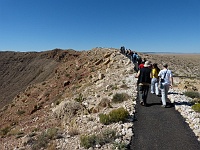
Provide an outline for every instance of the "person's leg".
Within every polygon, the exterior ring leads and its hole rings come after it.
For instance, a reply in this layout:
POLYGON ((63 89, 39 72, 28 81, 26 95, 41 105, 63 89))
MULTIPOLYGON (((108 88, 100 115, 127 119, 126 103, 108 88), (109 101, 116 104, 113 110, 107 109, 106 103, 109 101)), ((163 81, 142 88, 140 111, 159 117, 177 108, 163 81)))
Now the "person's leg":
POLYGON ((166 87, 165 84, 161 90, 161 92, 162 98, 161 96, 162 101, 162 105, 165 106, 166 106, 166 87))
POLYGON ((159 95, 160 94, 158 86, 158 79, 156 79, 155 86, 155 91, 156 95, 159 95))
POLYGON ((165 99, 167 100, 168 93, 169 89, 169 85, 165 85, 165 99))
POLYGON ((156 78, 152 78, 151 81, 151 92, 152 94, 155 93, 155 84, 156 78))
POLYGON ((144 88, 144 97, 143 101, 144 99, 144 104, 146 104, 147 97, 149 89, 149 85, 145 85, 144 88))
POLYGON ((143 85, 139 85, 138 88, 139 86, 139 100, 141 104, 144 102, 143 99, 143 85))

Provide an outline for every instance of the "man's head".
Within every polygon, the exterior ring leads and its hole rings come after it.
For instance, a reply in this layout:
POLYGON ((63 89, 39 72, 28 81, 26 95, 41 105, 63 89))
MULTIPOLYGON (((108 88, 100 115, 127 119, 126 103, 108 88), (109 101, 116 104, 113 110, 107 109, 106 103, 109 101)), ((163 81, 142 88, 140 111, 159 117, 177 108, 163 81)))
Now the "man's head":
POLYGON ((164 62, 163 67, 167 68, 169 66, 167 65, 169 64, 165 63, 164 62))
POLYGON ((150 62, 148 61, 147 60, 144 64, 144 67, 149 67, 150 66, 150 62))

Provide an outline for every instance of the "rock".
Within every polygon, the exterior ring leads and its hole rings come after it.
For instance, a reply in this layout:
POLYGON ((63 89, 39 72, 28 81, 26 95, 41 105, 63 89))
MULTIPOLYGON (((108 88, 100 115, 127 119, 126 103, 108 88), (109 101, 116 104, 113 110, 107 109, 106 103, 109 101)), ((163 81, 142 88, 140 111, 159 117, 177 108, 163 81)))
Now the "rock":
POLYGON ((70 84, 70 81, 64 81, 63 85, 64 87, 70 84))
POLYGON ((104 58, 107 58, 111 56, 113 54, 111 53, 106 53, 104 56, 104 58))
POLYGON ((98 79, 101 80, 105 77, 105 75, 101 73, 98 75, 98 79))
POLYGON ((24 146, 31 143, 33 140, 32 138, 28 136, 24 136, 23 138, 22 136, 22 143, 24 146))
POLYGON ((103 62, 103 59, 98 60, 96 63, 95 61, 95 65, 98 65, 103 62))

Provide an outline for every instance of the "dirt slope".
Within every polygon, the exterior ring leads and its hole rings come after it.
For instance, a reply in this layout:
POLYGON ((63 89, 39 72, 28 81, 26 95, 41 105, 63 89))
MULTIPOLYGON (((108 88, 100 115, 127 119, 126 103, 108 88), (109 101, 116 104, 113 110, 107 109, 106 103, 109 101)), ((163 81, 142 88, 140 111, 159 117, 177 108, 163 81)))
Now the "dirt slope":
POLYGON ((55 69, 61 62, 64 57, 64 56, 69 52, 56 49, 52 51, 40 52, 26 52, 28 53, 22 52, 0 52, 0 96, 1 94, 0 101, 0 108, 11 102, 14 97, 19 93, 26 89, 29 85, 42 82, 46 80, 51 77, 55 69))

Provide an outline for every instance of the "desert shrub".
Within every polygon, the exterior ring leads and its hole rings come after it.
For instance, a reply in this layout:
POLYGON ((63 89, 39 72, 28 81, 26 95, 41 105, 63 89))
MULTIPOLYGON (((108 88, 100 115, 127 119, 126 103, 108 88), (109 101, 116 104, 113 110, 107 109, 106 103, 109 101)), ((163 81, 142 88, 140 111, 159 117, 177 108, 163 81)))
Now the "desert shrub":
POLYGON ((37 150, 42 148, 46 148, 46 147, 48 143, 48 139, 45 134, 45 132, 41 132, 43 133, 37 137, 37 140, 35 140, 33 146, 32 145, 32 150, 37 150))
POLYGON ((17 112, 17 116, 18 114, 19 116, 25 113, 25 111, 23 110, 18 110, 17 112))
POLYGON ((200 96, 199 92, 192 91, 188 91, 184 93, 185 95, 191 98, 200 98, 200 96))
POLYGON ((197 112, 200 112, 200 103, 196 103, 198 104, 194 104, 192 107, 193 110, 197 112))
POLYGON ((95 148, 93 147, 96 147, 94 146, 98 144, 103 145, 107 143, 114 142, 114 140, 117 136, 115 131, 114 130, 110 130, 108 129, 97 135, 84 135, 80 137, 80 145, 85 148, 87 149, 91 147, 95 148))
POLYGON ((49 139, 53 139, 57 134, 58 129, 56 128, 49 128, 46 133, 47 138, 49 139))
POLYGON ((129 116, 129 112, 122 107, 117 109, 112 110, 109 114, 111 121, 114 122, 125 121, 125 119, 129 116))
POLYGON ((129 112, 122 107, 117 109, 112 110, 109 114, 101 114, 99 115, 100 119, 100 122, 105 125, 111 124, 112 123, 121 121, 125 121, 125 119, 129 116, 129 112))
POLYGON ((70 127, 68 133, 70 136, 74 136, 79 134, 79 133, 78 129, 74 127, 70 127))
POLYGON ((102 138, 102 142, 101 140, 100 144, 104 144, 109 143, 113 141, 114 141, 114 140, 117 136, 116 131, 115 130, 107 129, 108 130, 104 130, 100 135, 102 138))
POLYGON ((42 148, 46 148, 50 140, 54 139, 56 137, 58 129, 54 128, 50 128, 46 131, 41 133, 37 138, 38 139, 34 141, 34 145, 32 147, 33 150, 37 150, 42 148))
POLYGON ((110 116, 105 114, 99 114, 100 122, 105 125, 107 125, 111 123, 110 116))
POLYGON ((70 136, 74 136, 79 134, 78 127, 78 126, 75 120, 72 120, 70 124, 69 125, 68 133, 70 136))
POLYGON ((113 144, 113 148, 111 149, 115 150, 117 149, 120 150, 128 150, 127 145, 128 144, 121 142, 123 143, 119 143, 115 142, 113 144))
POLYGON ((118 103, 128 100, 129 96, 127 93, 117 93, 113 96, 112 101, 112 102, 117 103, 118 103))
POLYGON ((5 127, 0 130, 0 135, 4 136, 7 135, 8 132, 10 132, 11 128, 10 126, 7 126, 5 127))
POLYGON ((85 99, 82 94, 83 93, 79 93, 78 97, 74 99, 76 101, 80 103, 82 103, 85 99))
POLYGON ((87 149, 94 146, 96 142, 95 143, 96 139, 96 135, 89 135, 91 136, 87 135, 83 135, 85 136, 81 136, 80 139, 80 145, 85 148, 87 149))

